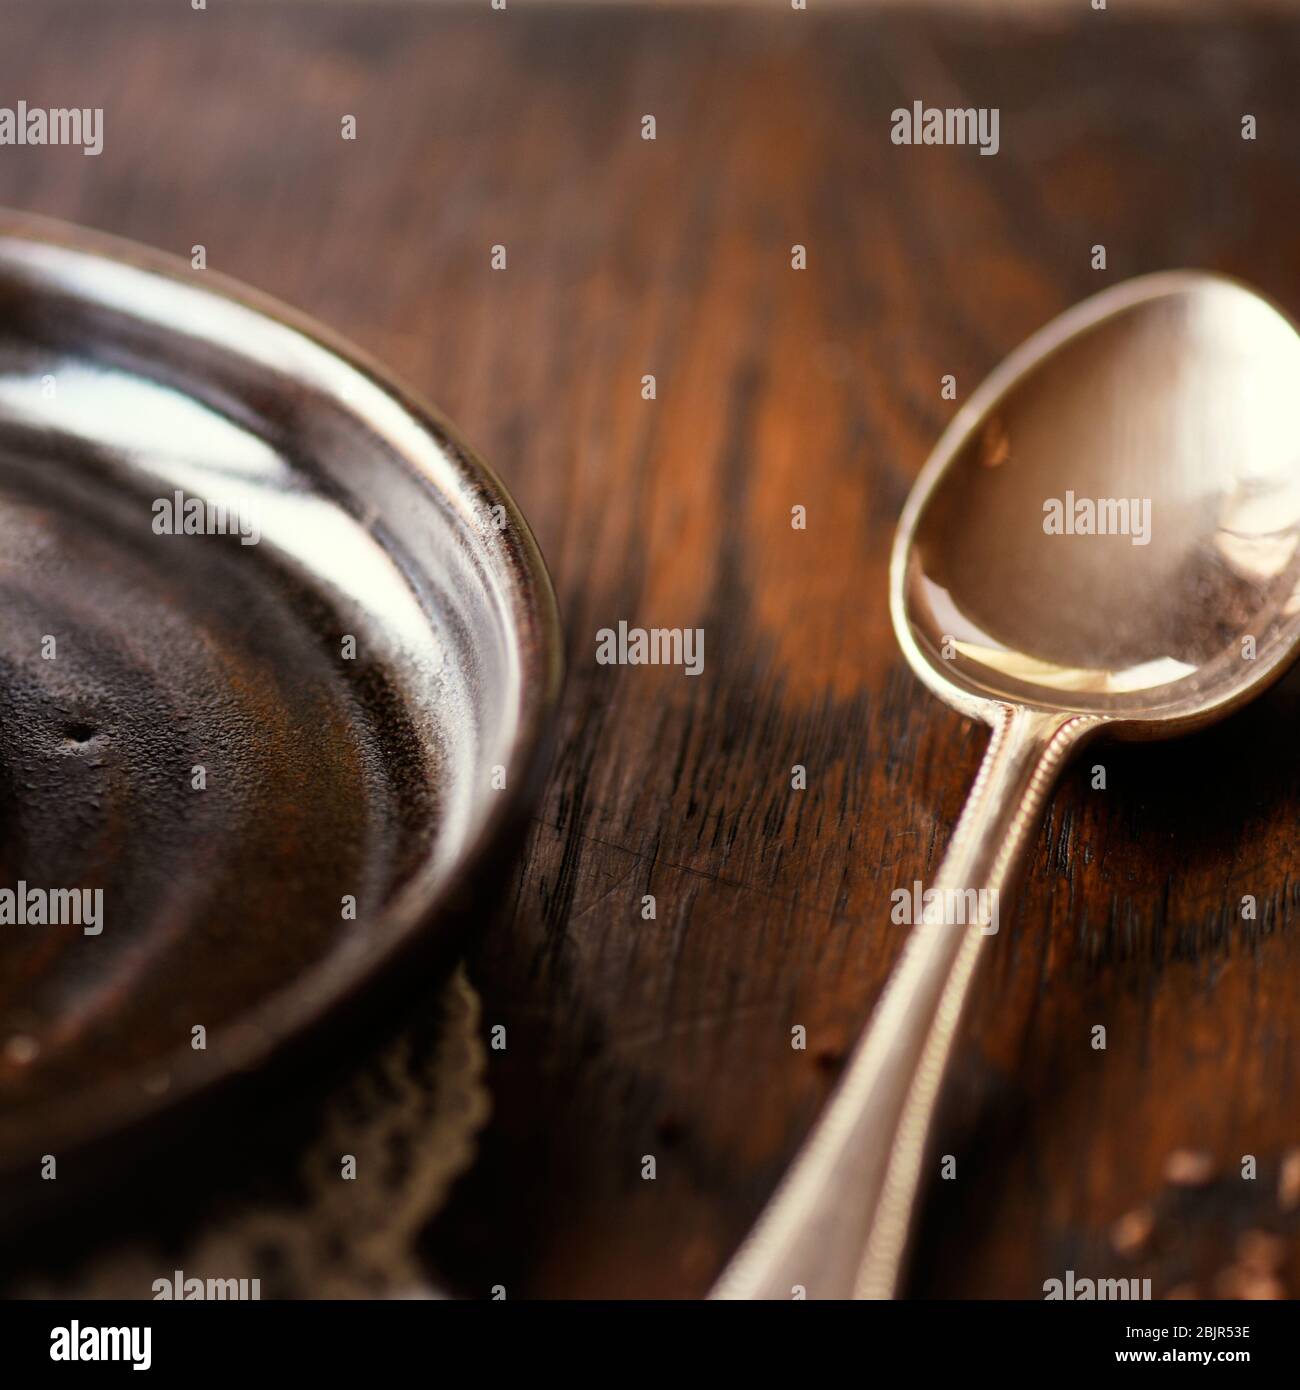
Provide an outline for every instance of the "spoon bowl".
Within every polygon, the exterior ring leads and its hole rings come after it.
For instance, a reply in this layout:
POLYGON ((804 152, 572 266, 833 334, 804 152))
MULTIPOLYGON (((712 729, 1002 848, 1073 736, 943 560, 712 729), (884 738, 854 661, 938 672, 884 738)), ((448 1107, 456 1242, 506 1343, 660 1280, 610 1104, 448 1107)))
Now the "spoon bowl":
POLYGON ((1099 294, 1057 319, 1010 356, 955 417, 927 464, 901 517, 890 576, 894 625, 909 663, 931 689, 966 713, 987 719, 989 700, 1099 716, 1116 735, 1143 738, 1172 735, 1225 714, 1282 672, 1300 634, 1300 447, 1294 426, 1295 385, 1300 381, 1300 334, 1281 311, 1244 285, 1214 274, 1174 272, 1140 278, 1099 294))

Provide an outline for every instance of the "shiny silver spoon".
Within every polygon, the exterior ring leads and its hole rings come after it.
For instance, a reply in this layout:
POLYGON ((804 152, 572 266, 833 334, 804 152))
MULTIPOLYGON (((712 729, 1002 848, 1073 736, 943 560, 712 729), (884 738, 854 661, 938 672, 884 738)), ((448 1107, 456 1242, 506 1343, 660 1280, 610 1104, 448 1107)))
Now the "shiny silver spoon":
POLYGON ((1197 271, 1140 278, 1101 293, 1056 319, 1008 357, 953 419, 920 475, 900 519, 891 565, 891 610, 898 639, 915 673, 941 698, 994 730, 984 760, 918 923, 824 1115, 712 1296, 724 1298, 893 1297, 898 1287, 934 1107, 983 945, 1010 914, 1004 900, 1058 772, 1085 741, 1101 733, 1124 739, 1164 738, 1209 724, 1263 691, 1296 655, 1300 626, 1300 440, 1294 422, 1300 391, 1300 334, 1284 313, 1241 284, 1197 271))

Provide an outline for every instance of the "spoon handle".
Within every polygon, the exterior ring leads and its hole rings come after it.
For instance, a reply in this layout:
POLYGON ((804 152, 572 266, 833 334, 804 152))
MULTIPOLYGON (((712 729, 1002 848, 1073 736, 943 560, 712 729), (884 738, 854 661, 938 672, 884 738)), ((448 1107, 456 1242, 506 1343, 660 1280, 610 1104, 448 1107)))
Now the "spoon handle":
POLYGON ((1101 722, 1098 718, 997 705, 991 741, 933 888, 940 891, 931 901, 950 906, 916 925, 826 1110, 750 1234, 710 1295, 724 1299, 791 1298, 801 1287, 809 1298, 888 1298, 894 1296, 903 1263, 930 1121, 982 945, 997 928, 998 907, 1060 768, 1071 749, 1101 722), (990 921, 969 924, 979 901, 991 907, 990 921), (950 910, 965 904, 965 916, 950 910))

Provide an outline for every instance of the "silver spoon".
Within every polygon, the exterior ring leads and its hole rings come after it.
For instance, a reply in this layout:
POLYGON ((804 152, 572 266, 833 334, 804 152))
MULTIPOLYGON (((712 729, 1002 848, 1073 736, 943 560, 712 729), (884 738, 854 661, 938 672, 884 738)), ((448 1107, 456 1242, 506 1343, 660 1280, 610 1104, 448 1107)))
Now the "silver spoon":
POLYGON ((1051 789, 1066 759, 1095 735, 1149 740, 1181 734, 1225 716, 1274 682, 1296 654, 1300 625, 1300 448, 1294 419, 1300 388, 1300 334, 1284 313, 1240 283, 1200 272, 1170 272, 1120 284, 1069 310, 1012 353, 954 417, 914 486, 899 523, 891 565, 891 611, 899 641, 914 671, 942 700, 992 726, 992 739, 926 906, 821 1120, 713 1293, 719 1298, 892 1297, 898 1290, 933 1111, 982 947, 1009 913, 1003 901, 1051 789))

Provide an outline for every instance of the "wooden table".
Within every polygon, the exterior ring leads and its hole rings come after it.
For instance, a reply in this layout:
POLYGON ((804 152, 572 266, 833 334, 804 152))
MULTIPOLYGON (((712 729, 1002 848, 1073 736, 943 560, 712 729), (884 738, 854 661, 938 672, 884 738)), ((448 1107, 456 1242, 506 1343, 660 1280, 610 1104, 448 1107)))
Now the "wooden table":
MULTIPOLYGON (((985 736, 922 691, 898 655, 885 606, 888 547, 909 484, 952 410, 1012 346, 1067 304, 1133 273, 1188 264, 1237 272, 1300 311, 1296 192, 1300 170, 1299 31, 1265 14, 1166 22, 1077 6, 1030 21, 900 12, 729 11, 318 5, 50 0, 0 11, 0 91, 34 105, 104 106, 105 151, 0 149, 0 198, 207 260, 317 316, 372 351, 447 410, 516 491, 552 566, 567 626, 570 672, 554 769, 504 914, 486 926, 471 972, 509 1046, 492 1055, 496 1111, 477 1167, 428 1236, 429 1255, 470 1294, 697 1296, 705 1291, 812 1123, 905 938, 890 920, 890 892, 932 874, 978 762, 985 736), (913 101, 1001 108, 1001 152, 891 145, 890 110, 913 101), (705 629, 705 671, 596 663, 596 632, 619 623, 705 629)), ((1300 1171, 1284 1157, 1300 1144, 1300 931, 1297 927, 1295 681, 1220 729, 1179 744, 1104 750, 1106 790, 1077 768, 1057 793, 966 1027, 937 1145, 958 1160, 955 1180, 931 1182, 911 1287, 914 1294, 1038 1296, 1050 1276, 1152 1277, 1154 1292, 1238 1290, 1237 1241, 1255 1230, 1283 1236, 1280 1288, 1300 1293, 1300 1171)))

